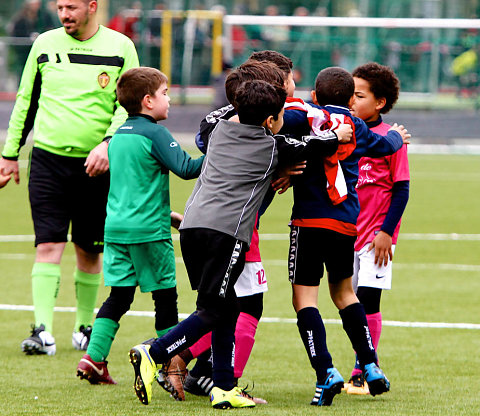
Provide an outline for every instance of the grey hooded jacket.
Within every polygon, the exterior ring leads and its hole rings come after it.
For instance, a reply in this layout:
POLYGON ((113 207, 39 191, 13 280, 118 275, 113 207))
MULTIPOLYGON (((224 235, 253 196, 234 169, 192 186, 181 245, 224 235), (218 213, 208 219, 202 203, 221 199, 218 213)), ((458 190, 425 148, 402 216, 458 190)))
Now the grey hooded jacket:
POLYGON ((202 167, 202 171, 191 195, 186 204, 184 219, 179 229, 196 228, 209 228, 229 235, 250 245, 256 214, 271 182, 271 177, 278 163, 278 147, 275 137, 267 133, 264 127, 243 124, 224 120, 220 120, 210 138, 207 154, 202 167))
POLYGON ((334 153, 339 145, 335 132, 326 131, 320 136, 309 136, 307 140, 302 141, 279 135, 274 136, 263 127, 243 124, 220 119, 210 136, 206 157, 203 163, 202 170, 191 195, 186 204, 185 213, 180 229, 197 228, 208 228, 227 234, 250 245, 256 215, 271 183, 271 178, 281 158, 282 164, 297 162, 306 159, 307 154, 325 155, 334 153))

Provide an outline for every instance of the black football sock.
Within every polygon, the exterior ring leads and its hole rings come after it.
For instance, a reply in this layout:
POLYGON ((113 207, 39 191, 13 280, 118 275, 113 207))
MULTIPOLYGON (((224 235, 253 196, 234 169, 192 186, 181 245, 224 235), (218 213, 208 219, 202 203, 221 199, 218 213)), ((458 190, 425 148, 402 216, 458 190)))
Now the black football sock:
POLYGON ((195 312, 179 323, 161 338, 157 338, 152 344, 149 352, 153 360, 158 364, 164 363, 172 357, 192 345, 205 334, 211 330, 211 326, 207 325, 195 312))
POLYGON ((363 369, 365 365, 376 361, 376 353, 372 341, 363 305, 360 303, 354 303, 339 311, 339 313, 343 323, 343 327, 351 342, 353 349, 356 351, 358 360, 362 369, 363 369))
POLYGON ((222 325, 212 331, 212 357, 213 361, 212 376, 214 385, 222 390, 229 391, 234 388, 234 365, 235 343, 235 327, 231 325, 222 325))
POLYGON ((297 325, 311 364, 317 375, 317 381, 322 381, 325 377, 328 369, 333 367, 332 358, 328 350, 326 342, 326 334, 324 324, 318 309, 311 307, 300 309, 297 314, 297 325))

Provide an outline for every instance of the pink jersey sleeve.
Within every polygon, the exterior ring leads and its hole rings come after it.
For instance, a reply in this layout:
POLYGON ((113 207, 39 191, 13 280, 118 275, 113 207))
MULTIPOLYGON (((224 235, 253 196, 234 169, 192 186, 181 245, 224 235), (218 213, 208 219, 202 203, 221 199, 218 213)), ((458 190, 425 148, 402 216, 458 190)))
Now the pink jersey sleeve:
POLYGON ((406 181, 410 181, 410 175, 408 159, 407 152, 407 146, 408 145, 404 144, 401 149, 391 156, 390 161, 390 169, 392 177, 393 182, 406 181))
MULTIPOLYGON (((392 189, 395 182, 404 181, 409 181, 410 177, 407 150, 407 145, 405 145, 393 155, 379 158, 374 158, 362 157, 359 162, 359 176, 357 186, 357 190, 360 206, 360 213, 358 217, 357 224, 358 236, 355 245, 355 250, 359 250, 374 239, 376 234, 380 231, 381 227, 390 207, 392 189)), ((385 135, 390 126, 385 123, 370 129, 379 134, 385 135)), ((392 237, 393 244, 396 244, 400 226, 400 221, 392 237)))

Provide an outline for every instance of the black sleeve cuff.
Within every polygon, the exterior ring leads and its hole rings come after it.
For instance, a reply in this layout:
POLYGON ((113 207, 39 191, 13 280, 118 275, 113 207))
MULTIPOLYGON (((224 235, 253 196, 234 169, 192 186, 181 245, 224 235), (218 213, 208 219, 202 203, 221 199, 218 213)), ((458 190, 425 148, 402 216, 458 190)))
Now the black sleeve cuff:
POLYGON ((17 161, 18 161, 18 156, 6 156, 2 155, 2 158, 6 160, 17 161))

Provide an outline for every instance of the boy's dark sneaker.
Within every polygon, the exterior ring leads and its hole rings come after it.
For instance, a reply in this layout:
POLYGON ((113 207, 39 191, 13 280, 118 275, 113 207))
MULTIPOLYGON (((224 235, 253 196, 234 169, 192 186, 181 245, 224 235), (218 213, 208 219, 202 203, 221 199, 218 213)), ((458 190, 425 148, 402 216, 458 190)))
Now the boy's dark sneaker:
POLYGON ((367 395, 369 394, 369 390, 368 385, 365 380, 362 373, 360 373, 351 377, 349 381, 346 385, 347 386, 346 390, 347 394, 356 395, 367 395))
POLYGON ((374 363, 370 363, 364 367, 364 377, 368 385, 370 393, 373 396, 381 394, 390 391, 390 383, 389 381, 381 369, 374 363))
POLYGON ((56 351, 56 346, 54 337, 47 331, 45 331, 45 327, 43 324, 38 327, 32 326, 31 336, 23 340, 21 344, 22 351, 27 355, 39 355, 37 354, 55 355, 56 351))
POLYGON ((168 391, 167 387, 165 383, 165 378, 162 369, 163 365, 161 364, 159 365, 157 365, 155 376, 157 382, 161 387, 167 391, 168 391))
POLYGON ((183 386, 184 390, 192 394, 199 396, 208 396, 213 388, 213 381, 211 377, 202 376, 198 378, 193 376, 189 373, 187 373, 183 386))
POLYGON ((344 380, 343 378, 336 368, 333 367, 327 370, 327 375, 323 381, 317 381, 315 394, 310 404, 320 406, 330 406, 335 395, 341 393, 342 388, 344 384, 344 380))
POLYGON ((118 384, 110 377, 107 367, 107 361, 97 362, 93 361, 89 355, 85 354, 80 361, 77 367, 77 375, 81 380, 84 379, 88 380, 92 384, 118 384))

